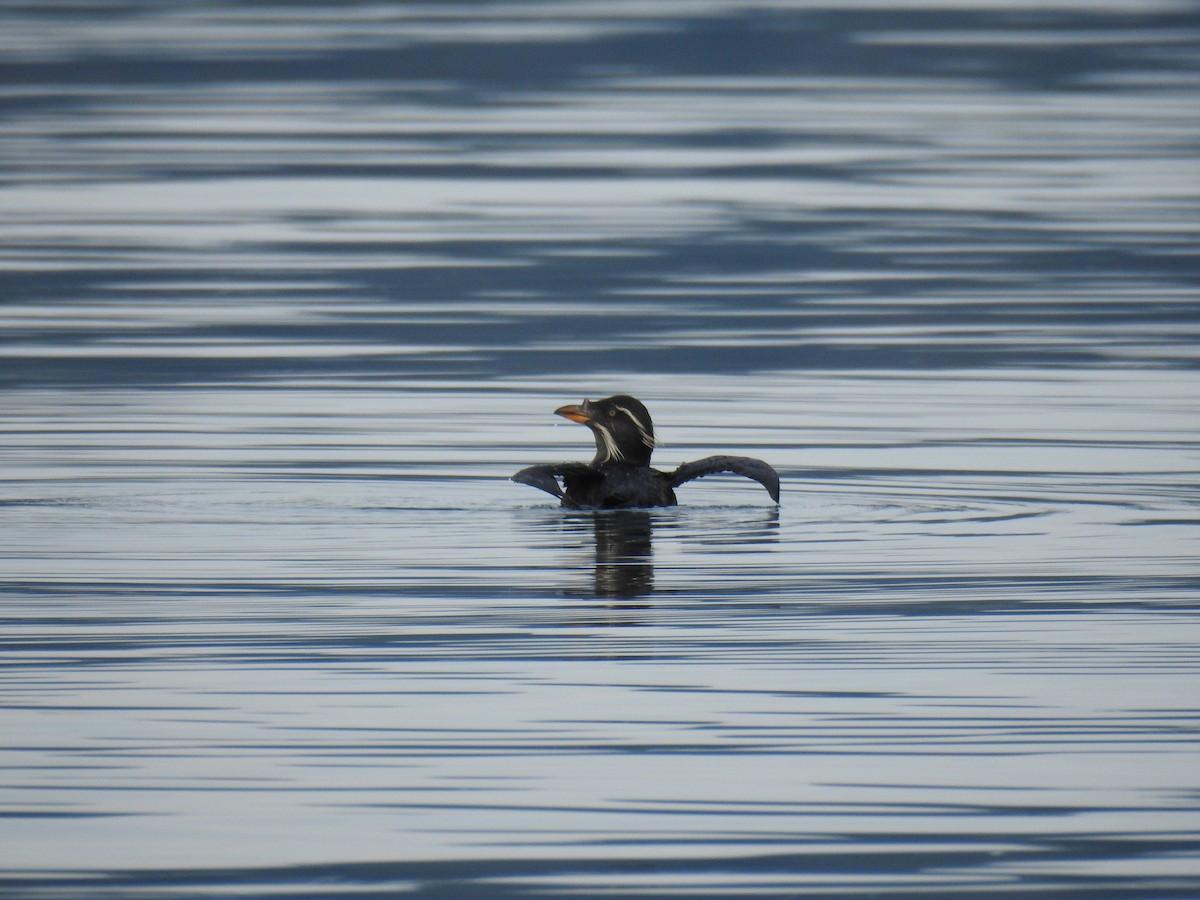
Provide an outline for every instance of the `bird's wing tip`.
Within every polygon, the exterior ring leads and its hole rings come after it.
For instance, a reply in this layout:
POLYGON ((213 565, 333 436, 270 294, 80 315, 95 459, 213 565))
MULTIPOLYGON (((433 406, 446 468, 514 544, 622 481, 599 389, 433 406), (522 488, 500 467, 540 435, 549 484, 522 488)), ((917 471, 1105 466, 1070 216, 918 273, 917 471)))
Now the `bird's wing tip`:
POLYGON ((726 472, 740 475, 752 479, 764 487, 773 501, 779 506, 780 500, 780 479, 773 467, 761 460, 747 457, 715 456, 683 464, 670 475, 671 486, 675 487, 687 481, 708 475, 726 472))
POLYGON ((534 487, 559 498, 563 497, 563 491, 556 477, 560 467, 549 465, 538 465, 522 469, 510 476, 510 481, 534 487))

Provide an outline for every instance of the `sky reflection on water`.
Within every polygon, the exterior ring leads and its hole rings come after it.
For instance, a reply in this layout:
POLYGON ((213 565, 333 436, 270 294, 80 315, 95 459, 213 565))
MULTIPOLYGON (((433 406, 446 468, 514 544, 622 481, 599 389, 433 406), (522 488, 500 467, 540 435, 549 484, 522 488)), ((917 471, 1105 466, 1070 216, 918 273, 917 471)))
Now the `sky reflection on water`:
POLYGON ((1199 27, 1194 2, 818 4, 423 4, 244 7, 214 3, 29 5, 0 12, 0 427, 7 452, 0 487, 0 892, 15 897, 288 896, 316 891, 436 897, 888 894, 1191 897, 1200 892, 1197 792, 1197 449, 1199 27), (684 486, 679 508, 612 515, 568 513, 508 476, 525 464, 591 457, 589 435, 551 415, 556 406, 620 392, 646 400, 659 427, 661 468, 721 451, 765 458, 784 476, 780 508, 745 480, 710 478, 684 486))

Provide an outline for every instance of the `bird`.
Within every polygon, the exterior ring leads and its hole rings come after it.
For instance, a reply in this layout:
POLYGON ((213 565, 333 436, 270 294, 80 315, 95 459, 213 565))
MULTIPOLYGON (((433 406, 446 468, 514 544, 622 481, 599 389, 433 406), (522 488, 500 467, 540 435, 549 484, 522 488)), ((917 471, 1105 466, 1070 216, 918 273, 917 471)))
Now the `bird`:
POLYGON ((726 472, 741 475, 756 481, 765 488, 775 503, 779 503, 780 480, 777 472, 763 460, 747 457, 720 455, 682 464, 670 473, 651 468, 650 461, 655 445, 654 427, 649 412, 639 400, 627 395, 615 396, 557 408, 555 414, 586 426, 592 431, 596 445, 596 454, 590 463, 567 463, 536 465, 522 469, 511 477, 511 481, 532 486, 560 498, 562 507, 573 509, 610 509, 667 507, 677 505, 674 489, 686 482, 703 476, 726 472))

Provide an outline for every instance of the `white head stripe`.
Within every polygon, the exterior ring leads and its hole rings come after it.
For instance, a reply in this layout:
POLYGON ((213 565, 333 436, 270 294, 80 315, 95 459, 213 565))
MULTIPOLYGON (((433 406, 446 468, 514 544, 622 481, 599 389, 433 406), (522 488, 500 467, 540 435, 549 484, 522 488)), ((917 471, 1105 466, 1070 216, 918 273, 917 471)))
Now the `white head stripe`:
POLYGON ((641 437, 643 444, 649 448, 653 449, 655 445, 654 437, 642 422, 628 408, 621 406, 615 407, 628 416, 637 429, 641 437))
POLYGON ((613 437, 607 429, 597 421, 596 433, 600 435, 603 442, 607 459, 614 461, 619 461, 623 459, 623 454, 617 446, 613 437))

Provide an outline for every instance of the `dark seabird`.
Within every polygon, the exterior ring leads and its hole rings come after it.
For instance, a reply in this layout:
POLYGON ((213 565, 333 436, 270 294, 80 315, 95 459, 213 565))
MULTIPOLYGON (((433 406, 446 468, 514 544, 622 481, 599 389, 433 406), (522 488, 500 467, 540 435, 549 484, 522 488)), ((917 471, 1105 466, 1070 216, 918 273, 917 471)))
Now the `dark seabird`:
POLYGON ((780 477, 771 466, 758 459, 734 456, 713 456, 681 465, 671 473, 649 467, 655 440, 652 420, 644 405, 632 396, 618 395, 604 399, 561 407, 554 413, 587 426, 593 431, 597 450, 591 463, 564 463, 532 466, 521 470, 511 477, 513 481, 538 488, 560 498, 562 507, 578 509, 604 509, 676 506, 675 488, 686 482, 703 476, 726 472, 741 475, 761 483, 775 502, 779 502, 780 477))

